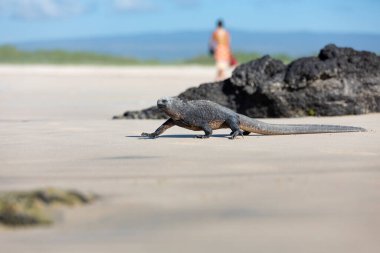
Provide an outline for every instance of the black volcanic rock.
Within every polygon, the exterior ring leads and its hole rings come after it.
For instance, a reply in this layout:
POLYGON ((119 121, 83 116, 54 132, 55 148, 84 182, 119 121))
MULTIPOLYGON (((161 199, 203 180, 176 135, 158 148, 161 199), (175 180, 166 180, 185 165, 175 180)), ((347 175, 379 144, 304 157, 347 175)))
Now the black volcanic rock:
MULTIPOLYGON (((324 47, 317 57, 300 58, 287 65, 268 56, 238 66, 234 71, 231 78, 221 82, 203 84, 198 87, 190 88, 178 96, 188 100, 205 99, 213 101, 230 108, 233 110, 251 117, 284 117, 313 116, 317 115, 324 116, 355 114, 360 114, 380 111, 380 57, 373 53, 364 51, 357 51, 351 48, 341 48, 331 44, 324 47)), ((153 107, 140 111, 128 111, 120 118, 158 119, 167 117, 155 107, 153 107)))
POLYGON ((241 87, 249 94, 254 94, 259 87, 261 89, 271 83, 282 81, 284 77, 286 66, 281 61, 273 59, 266 55, 260 59, 243 64, 236 68, 231 78, 231 82, 235 85, 233 86, 241 87))

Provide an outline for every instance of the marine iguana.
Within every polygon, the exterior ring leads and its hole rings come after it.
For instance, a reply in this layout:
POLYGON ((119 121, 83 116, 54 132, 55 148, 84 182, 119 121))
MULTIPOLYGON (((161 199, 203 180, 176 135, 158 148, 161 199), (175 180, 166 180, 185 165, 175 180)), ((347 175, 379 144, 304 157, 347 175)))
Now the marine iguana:
POLYGON ((206 135, 197 135, 196 138, 209 138, 212 134, 213 130, 224 128, 230 128, 232 131, 230 135, 230 139, 234 139, 238 135, 242 136, 247 135, 252 132, 267 135, 307 134, 320 133, 355 132, 360 132, 367 131, 363 128, 349 126, 329 125, 277 124, 271 124, 260 121, 235 112, 214 102, 203 100, 184 101, 176 97, 164 97, 157 101, 158 108, 167 114, 170 118, 165 122, 153 133, 142 133, 141 136, 156 138, 169 128, 176 125, 187 129, 196 131, 203 130, 206 135))

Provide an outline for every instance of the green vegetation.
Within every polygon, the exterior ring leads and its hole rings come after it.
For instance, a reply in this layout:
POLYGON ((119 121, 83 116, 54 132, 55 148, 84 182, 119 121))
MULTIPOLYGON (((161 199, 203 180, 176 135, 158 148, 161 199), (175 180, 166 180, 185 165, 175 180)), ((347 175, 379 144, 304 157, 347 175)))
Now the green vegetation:
POLYGON ((82 64, 103 65, 126 65, 149 64, 158 64, 158 61, 146 61, 142 62, 135 59, 129 58, 112 56, 86 52, 69 52, 58 50, 47 51, 41 50, 36 51, 32 52, 28 52, 19 50, 12 46, 0 46, 0 63, 17 64, 73 64, 78 65, 82 64))
POLYGON ((306 114, 309 116, 316 116, 316 114, 317 114, 315 110, 311 108, 309 108, 308 110, 307 108, 306 114))
POLYGON ((97 197, 93 195, 84 195, 75 191, 65 191, 52 188, 46 189, 27 192, 12 192, 0 194, 0 224, 3 224, 7 226, 19 226, 51 224, 52 222, 49 211, 52 207, 69 206, 73 206, 85 204, 93 202, 97 197))
MULTIPOLYGON (((59 50, 53 50, 49 51, 43 50, 39 50, 31 52, 19 50, 11 45, 0 46, 0 63, 11 64, 68 64, 79 65, 83 64, 98 65, 136 65, 183 64, 213 65, 214 61, 212 57, 207 55, 203 55, 182 61, 168 62, 162 62, 155 60, 148 60, 142 61, 132 58, 122 57, 86 52, 70 52, 59 50)), ((252 53, 238 52, 234 54, 239 63, 243 63, 252 60, 257 59, 263 55, 256 53, 252 53)), ((287 64, 293 59, 285 54, 277 54, 272 56, 274 58, 282 61, 287 64)))
MULTIPOLYGON (((202 55, 186 60, 182 63, 189 64, 211 65, 215 64, 214 63, 214 61, 213 57, 206 55, 202 55)), ((257 59, 264 56, 258 53, 237 52, 233 54, 239 63, 244 63, 253 60, 257 59)), ((293 59, 293 58, 285 54, 276 54, 270 56, 274 58, 281 61, 286 64, 290 63, 293 59)))

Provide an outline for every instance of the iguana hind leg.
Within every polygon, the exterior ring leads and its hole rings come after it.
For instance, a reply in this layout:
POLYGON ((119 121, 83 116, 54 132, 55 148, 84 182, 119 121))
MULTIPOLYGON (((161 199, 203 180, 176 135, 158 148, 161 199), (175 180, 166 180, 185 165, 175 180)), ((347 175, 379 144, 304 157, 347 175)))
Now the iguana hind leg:
MULTIPOLYGON (((245 136, 247 136, 252 132, 247 131, 243 131, 243 135, 245 136)), ((229 135, 231 136, 234 132, 231 132, 229 135)))
POLYGON ((226 122, 228 124, 232 131, 229 138, 231 139, 235 139, 235 137, 239 135, 242 136, 243 136, 244 132, 240 129, 239 122, 239 120, 234 118, 235 119, 231 119, 226 122))

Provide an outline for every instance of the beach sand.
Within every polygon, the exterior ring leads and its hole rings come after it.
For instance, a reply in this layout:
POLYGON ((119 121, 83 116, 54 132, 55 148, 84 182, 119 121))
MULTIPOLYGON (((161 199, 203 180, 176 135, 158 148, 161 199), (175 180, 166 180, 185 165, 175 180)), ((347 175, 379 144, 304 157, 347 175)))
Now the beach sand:
POLYGON ((227 138, 228 130, 215 131, 212 138, 205 140, 192 138, 197 133, 176 127, 168 130, 161 138, 153 140, 139 138, 140 132, 152 132, 164 121, 150 120, 111 120, 112 116, 128 110, 140 109, 153 105, 158 97, 175 95, 188 88, 213 79, 215 69, 202 67, 98 67, 0 66, 0 191, 29 190, 49 186, 99 194, 103 198, 96 203, 85 207, 57 211, 55 224, 48 227, 14 229, 0 228, 1 252, 71 252, 182 252, 345 252, 380 252, 380 114, 353 116, 280 119, 266 119, 262 121, 280 123, 306 123, 351 125, 367 128, 369 132, 353 133, 277 136, 252 135, 232 141, 227 138))

